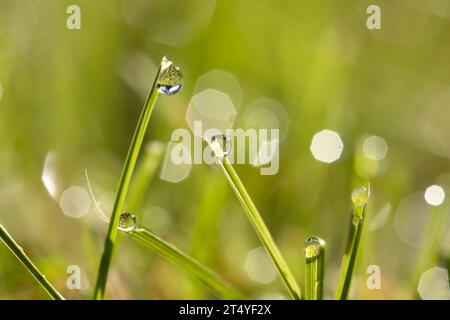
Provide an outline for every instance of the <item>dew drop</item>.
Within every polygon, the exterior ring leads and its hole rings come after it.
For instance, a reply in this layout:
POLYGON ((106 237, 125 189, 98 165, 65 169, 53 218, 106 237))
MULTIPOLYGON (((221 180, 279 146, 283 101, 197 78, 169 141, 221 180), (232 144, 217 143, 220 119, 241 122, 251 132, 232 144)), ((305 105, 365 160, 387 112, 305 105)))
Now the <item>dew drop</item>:
POLYGON ((210 141, 211 148, 217 158, 223 158, 228 156, 231 154, 232 148, 231 140, 229 138, 222 134, 211 137, 211 143, 210 141))
POLYGON ((122 213, 119 220, 119 229, 126 232, 133 231, 137 226, 137 220, 135 216, 133 214, 129 213, 122 213))
POLYGON ((368 187, 361 186, 354 189, 351 196, 353 204, 356 206, 362 207, 366 205, 369 199, 370 195, 370 191, 368 187))
POLYGON ((317 237, 309 237, 305 242, 304 250, 305 258, 309 260, 309 259, 313 259, 319 257, 321 254, 325 246, 325 242, 321 239, 317 237))
POLYGON ((161 67, 160 73, 156 82, 156 87, 160 93, 167 95, 174 95, 180 91, 184 83, 184 78, 183 74, 179 68, 171 61, 164 57, 162 62, 161 67))

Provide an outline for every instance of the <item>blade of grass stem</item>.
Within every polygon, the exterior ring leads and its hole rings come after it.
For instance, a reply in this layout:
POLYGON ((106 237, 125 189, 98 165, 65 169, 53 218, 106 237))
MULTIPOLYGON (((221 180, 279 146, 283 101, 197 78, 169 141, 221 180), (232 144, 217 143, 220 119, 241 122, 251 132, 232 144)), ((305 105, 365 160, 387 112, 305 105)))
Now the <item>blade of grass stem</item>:
POLYGON ((325 241, 319 238, 315 237, 311 237, 305 241, 305 251, 304 249, 306 263, 305 276, 305 300, 322 300, 323 298, 324 269, 325 265, 325 241))
POLYGON ((134 180, 130 188, 130 189, 127 201, 127 211, 131 212, 135 212, 139 210, 143 204, 146 193, 153 178, 158 168, 163 154, 164 149, 164 145, 159 142, 152 142, 145 146, 146 151, 141 163, 138 167, 134 176, 134 180))
POLYGON ((359 245, 363 228, 365 218, 365 214, 366 204, 362 205, 354 205, 353 214, 350 225, 350 230, 348 236, 346 247, 344 255, 341 266, 341 272, 335 297, 340 300, 346 300, 348 296, 354 269, 357 257, 359 245))
POLYGON ((202 264, 192 257, 184 253, 173 245, 163 240, 149 231, 143 228, 136 228, 134 231, 125 232, 148 247, 156 253, 176 266, 183 270, 220 294, 226 299, 243 299, 240 293, 217 274, 202 264))
POLYGON ((0 222, 0 238, 5 244, 8 248, 25 267, 45 290, 52 299, 57 300, 64 300, 64 298, 54 287, 46 278, 45 276, 37 267, 28 256, 24 253, 23 249, 13 238, 6 230, 0 222))
POLYGON ((228 159, 225 157, 218 162, 232 188, 237 196, 258 236, 263 244, 277 269, 293 299, 302 299, 300 288, 285 261, 280 251, 274 241, 265 223, 252 200, 242 182, 228 159))
POLYGON ((105 293, 106 285, 110 264, 112 259, 113 251, 117 236, 120 216, 122 212, 133 173, 149 121, 154 107, 159 94, 156 85, 157 80, 161 71, 161 65, 160 65, 153 84, 138 121, 125 161, 119 183, 114 203, 109 225, 102 255, 98 271, 97 279, 94 291, 94 299, 103 299, 105 293))

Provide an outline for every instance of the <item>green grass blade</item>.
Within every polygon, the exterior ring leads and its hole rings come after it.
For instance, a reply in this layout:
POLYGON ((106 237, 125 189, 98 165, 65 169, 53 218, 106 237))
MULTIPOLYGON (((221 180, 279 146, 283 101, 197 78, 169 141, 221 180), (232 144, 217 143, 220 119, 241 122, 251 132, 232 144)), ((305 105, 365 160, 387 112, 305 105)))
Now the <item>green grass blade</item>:
POLYGON ((134 180, 130 188, 129 194, 127 200, 127 212, 134 212, 138 211, 141 207, 145 199, 146 193, 155 174, 160 164, 162 156, 164 152, 164 145, 159 142, 152 142, 145 146, 146 151, 141 163, 138 167, 134 176, 134 180))
POLYGON ((354 190, 352 198, 354 204, 353 209, 353 213, 350 225, 350 229, 346 247, 341 266, 341 272, 335 297, 340 300, 346 300, 348 296, 358 252, 359 245, 365 219, 365 215, 366 205, 369 198, 369 188, 361 187, 354 190))
POLYGON ((33 276, 38 282, 42 286, 52 299, 57 300, 64 300, 64 298, 53 286, 46 278, 45 276, 24 252, 22 248, 13 238, 6 230, 0 222, 0 238, 5 244, 8 248, 17 258, 33 276))
POLYGON ((279 273, 290 293, 294 299, 302 299, 300 287, 298 285, 293 275, 287 265, 282 255, 274 241, 265 223, 252 200, 242 182, 228 159, 225 156, 219 163, 227 179, 243 207, 246 214, 258 236, 269 254, 279 273))
POLYGON ((109 268, 112 259, 113 251, 117 236, 118 230, 119 219, 123 209, 133 173, 149 121, 154 107, 159 94, 156 85, 157 80, 161 71, 161 65, 160 65, 150 92, 142 111, 126 157, 119 183, 114 204, 106 237, 103 252, 100 263, 94 293, 94 299, 101 299, 104 297, 109 268))
POLYGON ((138 228, 132 231, 125 232, 145 245, 162 257, 192 276, 199 280, 203 283, 216 291, 226 299, 242 299, 241 295, 238 291, 225 281, 217 274, 202 264, 192 257, 184 253, 173 245, 165 241, 143 228, 138 228))
POLYGON ((325 241, 319 238, 315 237, 311 237, 305 241, 305 249, 304 251, 306 263, 305 278, 305 300, 322 300, 323 298, 324 270, 325 272, 325 250, 326 246, 325 241))

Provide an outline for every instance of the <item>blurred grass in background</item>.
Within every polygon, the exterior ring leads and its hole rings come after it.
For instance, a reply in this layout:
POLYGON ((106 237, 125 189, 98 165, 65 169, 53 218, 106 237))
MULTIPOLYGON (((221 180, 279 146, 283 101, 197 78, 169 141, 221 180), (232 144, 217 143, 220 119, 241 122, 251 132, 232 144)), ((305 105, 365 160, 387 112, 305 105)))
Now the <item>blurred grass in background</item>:
MULTIPOLYGON (((159 98, 149 127, 148 142, 168 143, 175 128, 189 128, 185 118, 191 97, 209 87, 227 92, 237 112, 234 128, 246 127, 246 111, 256 99, 268 98, 275 118, 264 123, 278 124, 285 136, 280 145, 280 171, 274 176, 261 176, 259 169, 247 164, 235 166, 303 288, 303 241, 314 234, 327 241, 325 298, 333 297, 348 229, 352 188, 371 179, 372 195, 360 258, 350 298, 403 299, 413 296, 414 265, 424 250, 424 232, 434 209, 422 197, 427 186, 437 184, 450 191, 450 42, 450 3, 444 0, 336 1, 213 0, 121 1, 0 0, 0 221, 67 298, 88 298, 92 291, 107 225, 100 220, 89 197, 83 170, 87 169, 94 191, 104 211, 110 212, 122 164, 143 103, 162 55, 168 55, 183 69, 186 85, 179 95, 159 98), (339 133, 345 147, 339 159, 329 164, 317 161, 309 150, 314 135, 325 128, 339 133), (383 138, 388 148, 386 156, 374 161, 363 146, 366 138, 374 135, 383 138), (366 29, 367 5, 378 4, 382 11, 382 30, 366 29), (78 265, 82 268, 82 290, 66 290, 67 266, 78 265), (66 7, 73 3, 81 7, 81 30, 66 29, 66 7), (382 273, 381 290, 368 290, 366 284, 368 265, 379 265, 382 273), (68 216, 67 211, 89 213, 78 219, 68 216)), ((156 234, 182 248, 219 273, 252 298, 288 298, 288 294, 270 264, 237 201, 218 168, 204 164, 170 175, 184 178, 174 184, 154 175, 143 203, 132 203, 138 220, 156 234)), ((166 262, 124 237, 115 257, 108 285, 108 297, 118 299, 212 298, 216 296, 166 262)), ((0 298, 46 298, 45 294, 5 248, 0 245, 0 298)), ((442 253, 450 252, 450 227, 442 225, 442 253)), ((446 267, 441 258, 424 264, 422 272, 434 266, 446 267)), ((439 208, 449 215, 447 201, 439 208)))

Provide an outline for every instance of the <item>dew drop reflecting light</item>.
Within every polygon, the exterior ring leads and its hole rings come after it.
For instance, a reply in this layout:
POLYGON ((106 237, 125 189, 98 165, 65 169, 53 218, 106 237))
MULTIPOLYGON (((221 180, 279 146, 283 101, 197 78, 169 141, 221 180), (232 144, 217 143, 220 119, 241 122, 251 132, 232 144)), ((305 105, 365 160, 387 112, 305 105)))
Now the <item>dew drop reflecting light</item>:
POLYGON ((232 145, 231 140, 224 135, 216 135, 211 138, 211 143, 210 143, 212 151, 214 152, 215 157, 220 158, 228 157, 231 154, 232 150, 232 145))
POLYGON ((352 192, 351 199, 355 206, 365 206, 369 200, 370 195, 370 191, 369 187, 361 186, 355 188, 352 192))
POLYGON ((315 134, 312 140, 311 144, 310 149, 315 159, 322 162, 327 163, 331 163, 339 159, 342 153, 344 146, 341 138, 338 133, 331 130, 325 129, 315 134))
POLYGON ((426 202, 431 205, 434 206, 438 206, 442 204, 444 202, 445 198, 445 194, 444 189, 440 186, 436 185, 432 185, 426 189, 424 196, 426 202))
POLYGON ((118 228, 123 231, 125 231, 127 232, 135 230, 137 227, 137 220, 135 216, 133 214, 129 213, 122 213, 120 216, 119 220, 119 224, 118 228))
POLYGON ((156 82, 156 87, 161 94, 168 95, 173 95, 177 93, 182 89, 184 82, 184 77, 179 67, 175 65, 172 61, 164 57, 162 63, 160 72, 158 78, 156 82))

